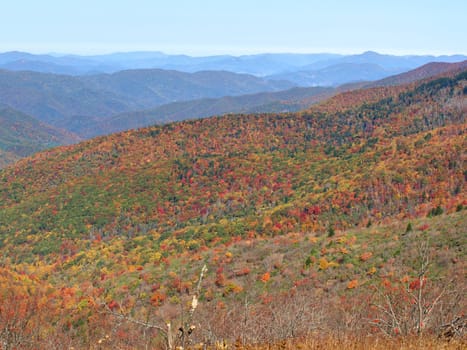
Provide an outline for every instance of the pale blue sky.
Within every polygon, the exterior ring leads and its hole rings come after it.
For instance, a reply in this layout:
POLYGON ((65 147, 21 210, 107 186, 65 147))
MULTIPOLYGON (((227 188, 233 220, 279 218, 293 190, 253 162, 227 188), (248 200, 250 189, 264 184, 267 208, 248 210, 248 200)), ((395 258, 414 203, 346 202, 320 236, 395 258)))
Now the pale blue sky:
POLYGON ((467 0, 283 0, 164 0, 0 0, 0 51, 19 50, 39 53, 52 52, 77 53, 86 54, 144 50, 199 55, 227 53, 236 54, 267 52, 322 52, 357 53, 368 50, 400 54, 450 54, 454 53, 467 54, 467 0))

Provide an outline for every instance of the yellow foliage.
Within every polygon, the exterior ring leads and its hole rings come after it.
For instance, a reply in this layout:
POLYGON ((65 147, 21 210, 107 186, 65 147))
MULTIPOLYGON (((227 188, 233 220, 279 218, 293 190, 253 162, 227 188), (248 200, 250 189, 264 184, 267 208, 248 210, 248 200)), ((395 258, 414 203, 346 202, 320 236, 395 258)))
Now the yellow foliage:
POLYGON ((159 262, 161 260, 162 256, 163 255, 159 252, 155 252, 153 255, 152 260, 151 258, 152 262, 159 262))
POLYGON ((319 263, 319 267, 321 270, 325 270, 331 267, 335 267, 339 266, 339 264, 335 262, 328 262, 325 257, 321 258, 320 257, 319 263))
POLYGON ((313 237, 309 237, 309 241, 312 243, 316 243, 318 240, 319 239, 315 236, 311 236, 313 237))
POLYGON ((346 243, 347 239, 348 238, 344 236, 340 236, 342 237, 337 238, 337 242, 342 244, 346 243))

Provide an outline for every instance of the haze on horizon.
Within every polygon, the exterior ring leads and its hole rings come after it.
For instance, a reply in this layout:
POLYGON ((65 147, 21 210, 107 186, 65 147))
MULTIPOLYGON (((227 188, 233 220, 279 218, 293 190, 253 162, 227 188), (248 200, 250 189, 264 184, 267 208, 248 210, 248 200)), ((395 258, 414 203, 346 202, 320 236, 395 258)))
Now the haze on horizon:
POLYGON ((371 0, 340 1, 336 0, 319 1, 315 0, 268 0, 224 2, 216 0, 175 0, 170 2, 149 0, 128 1, 124 0, 77 1, 45 0, 38 2, 27 0, 18 0, 4 3, 0 16, 0 52, 17 50, 35 53, 48 53, 97 54, 134 51, 160 51, 171 54, 207 55, 226 54, 238 55, 271 52, 311 53, 326 52, 349 54, 372 50, 380 53, 401 54, 467 54, 466 30, 464 24, 467 2, 460 0, 445 1, 429 0, 394 0, 388 3, 371 0))

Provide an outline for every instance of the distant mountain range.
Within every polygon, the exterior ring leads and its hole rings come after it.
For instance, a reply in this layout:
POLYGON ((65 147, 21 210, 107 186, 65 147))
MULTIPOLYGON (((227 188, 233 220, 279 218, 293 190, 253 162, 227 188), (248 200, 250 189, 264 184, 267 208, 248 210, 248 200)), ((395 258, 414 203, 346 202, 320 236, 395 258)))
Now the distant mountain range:
POLYGON ((144 69, 156 69, 175 70, 185 72, 194 72, 216 70, 222 70, 265 77, 274 77, 278 75, 282 78, 303 86, 330 85, 338 85, 346 82, 371 78, 376 79, 410 70, 430 62, 456 62, 466 60, 467 56, 459 55, 445 56, 435 56, 429 55, 417 56, 413 55, 407 56, 384 55, 371 51, 356 55, 342 55, 325 53, 313 54, 264 54, 237 56, 224 55, 201 57, 193 57, 185 55, 169 55, 159 52, 140 52, 118 53, 104 55, 86 56, 49 54, 51 55, 37 55, 21 52, 8 52, 0 54, 0 69, 15 70, 27 70, 48 73, 74 75, 85 75, 103 73, 112 73, 123 70, 144 69), (342 75, 339 79, 322 79, 327 70, 342 75), (356 69, 366 73, 365 77, 349 73, 356 69))
POLYGON ((406 68, 396 68, 388 69, 374 63, 341 63, 318 69, 306 70, 294 72, 290 72, 273 75, 268 77, 270 79, 278 79, 290 81, 300 86, 336 86, 351 82, 368 81, 372 81, 384 78, 391 75, 406 71, 406 68))
POLYGON ((336 86, 352 82, 365 81, 372 81, 382 79, 386 77, 405 72, 431 62, 441 62, 452 63, 466 60, 467 56, 458 55, 448 56, 403 56, 383 55, 371 51, 358 55, 353 55, 340 57, 317 61, 301 68, 300 70, 285 72, 268 76, 268 78, 286 80, 290 81, 300 86, 336 86))
POLYGON ((239 73, 243 73, 261 76, 265 76, 299 68, 320 61, 342 57, 340 55, 332 54, 266 54, 239 56, 239 57, 227 55, 200 57, 193 57, 185 55, 169 55, 159 52, 135 52, 90 56, 66 55, 35 55, 23 52, 7 52, 0 54, 0 69, 17 70, 29 70, 49 73, 75 75, 80 75, 102 73, 112 73, 123 70, 140 69, 157 69, 176 70, 186 72, 193 72, 209 70, 224 70, 239 73))

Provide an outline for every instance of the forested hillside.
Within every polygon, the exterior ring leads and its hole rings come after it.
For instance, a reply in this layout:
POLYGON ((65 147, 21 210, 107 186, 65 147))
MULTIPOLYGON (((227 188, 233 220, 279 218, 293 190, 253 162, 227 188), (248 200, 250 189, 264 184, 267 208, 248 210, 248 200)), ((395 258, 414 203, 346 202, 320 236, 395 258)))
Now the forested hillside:
POLYGON ((319 215, 309 214, 315 230, 321 230, 328 224, 344 227, 397 214, 408 216, 426 211, 425 206, 454 205, 444 202, 463 193, 463 158, 465 111, 465 72, 453 78, 443 78, 420 85, 399 95, 343 111, 327 113, 312 110, 291 115, 241 115, 171 124, 99 138, 70 147, 54 149, 21 162, 1 174, 3 183, 0 194, 4 229, 19 236, 27 235, 39 223, 47 232, 65 231, 72 235, 87 234, 90 227, 117 234, 126 221, 133 229, 142 224, 154 229, 172 230, 202 224, 216 223, 221 218, 228 218, 249 226, 260 217, 273 222, 292 221, 277 230, 281 233, 300 227, 300 214, 290 215, 288 208, 305 209, 310 206, 319 206, 319 215), (14 217, 25 211, 31 214, 24 220, 16 221, 14 217))
POLYGON ((44 349, 66 343, 78 348, 137 348, 170 346, 170 339, 181 345, 237 343, 239 348, 247 343, 264 343, 313 334, 369 335, 377 333, 392 337, 400 335, 443 334, 443 325, 464 322, 465 298, 465 235, 467 119, 467 71, 457 74, 393 88, 377 88, 346 93, 303 112, 284 114, 244 114, 180 122, 100 137, 73 146, 59 147, 37 154, 0 171, 0 261, 3 305, 21 305, 17 312, 6 307, 0 308, 0 328, 18 336, 9 342, 20 349, 31 338, 44 349), (182 330, 173 338, 166 322, 182 330))

